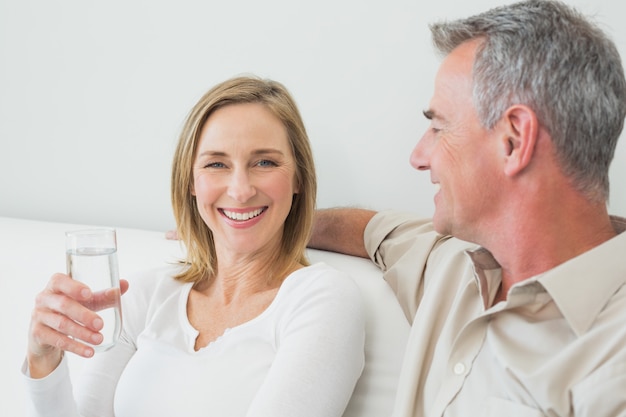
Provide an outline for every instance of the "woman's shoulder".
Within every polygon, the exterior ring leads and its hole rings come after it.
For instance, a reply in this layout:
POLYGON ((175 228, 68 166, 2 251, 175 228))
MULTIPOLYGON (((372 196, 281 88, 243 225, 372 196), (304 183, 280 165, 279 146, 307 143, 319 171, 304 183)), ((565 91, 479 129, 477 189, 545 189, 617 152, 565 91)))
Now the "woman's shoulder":
POLYGON ((301 268, 294 272, 287 278, 302 284, 306 282, 313 283, 336 286, 349 284, 352 281, 349 274, 325 263, 326 262, 317 262, 301 268))
POLYGON ((287 294, 300 294, 309 297, 324 294, 324 298, 339 298, 345 300, 354 297, 354 298, 361 297, 360 289, 348 273, 337 269, 323 262, 318 262, 302 268, 294 272, 284 281, 280 291, 287 294))
POLYGON ((348 274, 324 263, 320 262, 300 269, 291 274, 283 283, 270 310, 277 314, 279 327, 285 332, 315 323, 320 326, 330 328, 336 326, 344 328, 364 328, 364 300, 360 289, 348 274), (337 321, 338 316, 342 319, 337 321))

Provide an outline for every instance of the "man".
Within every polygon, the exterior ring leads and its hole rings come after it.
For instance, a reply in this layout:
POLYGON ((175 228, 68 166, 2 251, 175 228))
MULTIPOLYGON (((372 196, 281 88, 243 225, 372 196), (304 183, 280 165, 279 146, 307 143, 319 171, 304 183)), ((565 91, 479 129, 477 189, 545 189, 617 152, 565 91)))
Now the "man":
POLYGON ((559 2, 534 0, 501 7, 470 18, 431 26, 434 44, 445 57, 436 76, 434 94, 424 114, 432 123, 410 156, 415 169, 430 171, 431 181, 438 186, 433 220, 416 219, 406 214, 350 209, 320 210, 310 247, 369 257, 378 264, 395 293, 412 327, 396 402, 394 416, 626 416, 626 232, 626 219, 610 217, 607 210, 609 168, 626 113, 626 84, 619 54, 604 33, 572 9, 559 2))

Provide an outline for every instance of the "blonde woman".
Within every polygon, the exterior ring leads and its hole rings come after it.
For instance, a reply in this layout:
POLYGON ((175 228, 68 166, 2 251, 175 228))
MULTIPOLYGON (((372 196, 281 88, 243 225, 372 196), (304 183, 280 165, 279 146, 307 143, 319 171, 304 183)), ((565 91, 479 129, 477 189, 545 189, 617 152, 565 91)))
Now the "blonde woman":
POLYGON ((82 285, 63 274, 53 275, 47 288, 38 296, 30 330, 25 374, 34 416, 170 416, 300 416, 342 416, 364 365, 364 317, 359 290, 348 277, 324 264, 310 265, 305 255, 315 207, 316 181, 313 159, 305 128, 294 101, 282 84, 253 77, 238 77, 219 84, 202 97, 189 114, 176 149, 172 173, 172 200, 179 236, 188 251, 183 263, 147 273, 135 279, 123 297, 124 327, 121 341, 112 350, 94 355, 93 349, 82 342, 98 336, 95 328, 77 324, 93 322, 97 315, 79 304, 82 285), (72 395, 64 350, 89 358, 82 378, 72 395))

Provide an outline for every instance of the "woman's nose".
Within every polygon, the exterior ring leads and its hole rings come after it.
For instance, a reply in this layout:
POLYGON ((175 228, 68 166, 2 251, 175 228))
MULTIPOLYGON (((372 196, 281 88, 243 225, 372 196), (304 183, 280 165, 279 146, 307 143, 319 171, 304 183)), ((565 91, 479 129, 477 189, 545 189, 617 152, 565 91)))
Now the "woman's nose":
POLYGON ((252 183, 248 173, 242 170, 233 173, 228 188, 228 195, 235 200, 241 203, 245 203, 256 194, 256 189, 252 183))

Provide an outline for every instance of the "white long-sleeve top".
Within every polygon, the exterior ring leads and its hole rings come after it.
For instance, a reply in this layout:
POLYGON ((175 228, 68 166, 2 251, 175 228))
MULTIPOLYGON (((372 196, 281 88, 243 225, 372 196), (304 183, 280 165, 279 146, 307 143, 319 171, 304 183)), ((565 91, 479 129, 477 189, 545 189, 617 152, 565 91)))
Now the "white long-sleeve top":
POLYGON ((174 266, 151 272, 131 281, 131 289, 122 297, 123 333, 120 341, 114 348, 87 361, 72 390, 66 358, 53 373, 42 379, 29 379, 27 369, 23 368, 31 409, 29 415, 41 417, 99 416, 136 417, 208 416, 225 417, 298 417, 341 416, 364 367, 364 308, 359 289, 349 277, 322 263, 295 271, 284 281, 271 305, 256 318, 226 331, 221 337, 198 351, 193 350, 198 333, 189 322, 185 309, 192 284, 175 281, 172 277, 177 270, 174 266))

